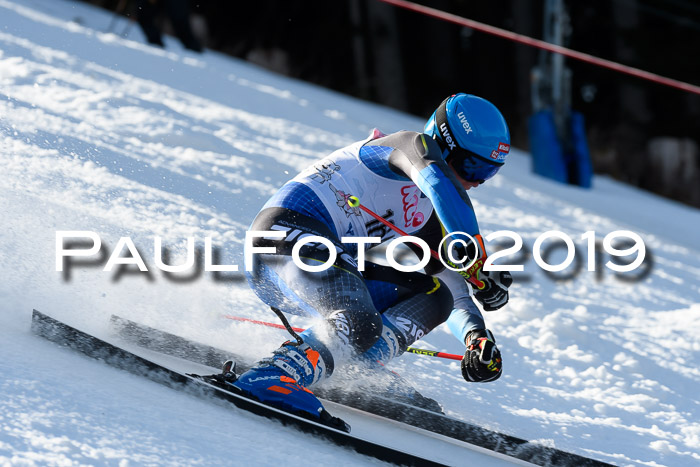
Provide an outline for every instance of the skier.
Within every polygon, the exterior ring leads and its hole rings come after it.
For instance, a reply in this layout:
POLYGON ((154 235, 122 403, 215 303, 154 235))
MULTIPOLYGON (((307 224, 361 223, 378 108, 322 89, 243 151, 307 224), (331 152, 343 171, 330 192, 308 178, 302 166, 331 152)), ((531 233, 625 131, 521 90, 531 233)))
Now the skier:
MULTIPOLYGON (((272 247, 273 253, 256 253, 253 269, 247 279, 258 297, 277 312, 319 317, 319 323, 301 333, 301 342, 287 342, 232 383, 244 393, 270 405, 315 418, 325 410, 309 389, 353 358, 383 364, 404 352, 406 348, 444 322, 467 348, 461 366, 463 377, 472 383, 498 380, 502 372, 501 354, 472 296, 489 312, 506 305, 512 278, 508 272, 487 272, 482 269, 486 256, 474 210, 466 192, 493 177, 504 163, 510 148, 509 128, 499 110, 487 100, 468 94, 455 94, 444 100, 429 119, 423 133, 402 131, 387 136, 375 129, 368 138, 336 151, 289 180, 264 206, 251 225, 251 231, 278 231, 283 238, 271 236, 255 238, 253 247, 272 247), (365 251, 355 243, 342 243, 341 237, 381 237, 382 244, 401 235, 366 212, 374 212, 404 233, 421 238, 435 251, 446 234, 462 240, 453 244, 451 268, 474 263, 460 273, 445 269, 442 261, 432 258, 422 272, 404 272, 367 261, 362 272, 358 266, 358 256, 365 251), (295 242, 311 234, 331 241, 337 253, 333 266, 318 272, 303 271, 291 260, 295 242)), ((303 245, 297 253, 306 266, 317 266, 329 260, 330 250, 320 242, 303 245)))

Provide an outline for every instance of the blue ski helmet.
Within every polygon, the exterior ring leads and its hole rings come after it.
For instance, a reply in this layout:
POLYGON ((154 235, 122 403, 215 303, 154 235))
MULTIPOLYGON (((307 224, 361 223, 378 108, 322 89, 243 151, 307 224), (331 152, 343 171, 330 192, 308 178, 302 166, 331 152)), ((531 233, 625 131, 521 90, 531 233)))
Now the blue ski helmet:
POLYGON ((442 149, 443 158, 452 164, 460 176, 468 181, 483 183, 494 176, 503 165, 510 148, 510 136, 507 124, 501 113, 491 102, 473 95, 460 93, 450 96, 444 100, 426 123, 424 133, 432 137, 442 149))

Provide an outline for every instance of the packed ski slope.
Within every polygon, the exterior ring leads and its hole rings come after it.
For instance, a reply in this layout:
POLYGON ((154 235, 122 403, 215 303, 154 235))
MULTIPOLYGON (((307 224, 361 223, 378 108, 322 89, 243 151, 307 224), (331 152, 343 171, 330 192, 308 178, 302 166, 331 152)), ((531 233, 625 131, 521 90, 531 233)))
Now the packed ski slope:
MULTIPOLYGON (((100 335, 108 335, 107 322, 111 313, 256 357, 275 349, 286 337, 283 332, 225 320, 223 314, 275 320, 235 272, 218 279, 210 272, 174 280, 155 267, 154 237, 173 250, 172 265, 183 261, 187 236, 203 247, 206 236, 221 250, 220 263, 242 265, 242 243, 247 225, 276 188, 312 161, 349 142, 363 138, 374 127, 387 131, 422 128, 423 120, 284 78, 214 53, 192 55, 170 40, 166 51, 144 45, 136 27, 126 39, 105 32, 111 15, 86 5, 62 0, 0 1, 0 265, 0 463, 221 464, 357 464, 371 460, 206 401, 198 400, 59 349, 28 334, 31 309, 35 307, 100 335), (56 272, 56 231, 94 231, 110 255, 121 237, 130 237, 142 255, 150 273, 114 274, 93 263, 56 272)), ((508 307, 485 316, 504 355, 504 377, 494 384, 472 385, 463 382, 457 363, 413 355, 402 356, 391 367, 415 383, 425 395, 439 400, 451 416, 617 465, 700 465, 700 212, 597 176, 591 191, 557 185, 530 174, 528 154, 515 151, 497 178, 471 193, 484 234, 505 229, 517 232, 529 248, 547 230, 560 230, 573 238, 584 266, 570 281, 555 282, 528 258, 523 273, 517 273, 508 307), (637 282, 622 281, 599 263, 597 272, 586 271, 584 231, 595 231, 598 239, 620 228, 640 234, 653 258, 650 274, 637 282)), ((464 347, 442 326, 417 344, 459 354, 464 347)))

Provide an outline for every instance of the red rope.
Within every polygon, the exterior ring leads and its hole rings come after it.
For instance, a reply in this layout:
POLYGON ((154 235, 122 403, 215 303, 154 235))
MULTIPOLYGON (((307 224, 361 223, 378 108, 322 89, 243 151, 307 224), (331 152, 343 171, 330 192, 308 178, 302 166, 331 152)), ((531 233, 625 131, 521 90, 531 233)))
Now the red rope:
POLYGON ((403 0, 378 0, 385 3, 473 29, 489 34, 511 40, 515 42, 560 54, 570 58, 585 62, 667 86, 700 95, 700 86, 690 84, 608 60, 553 44, 462 17, 439 10, 403 0))

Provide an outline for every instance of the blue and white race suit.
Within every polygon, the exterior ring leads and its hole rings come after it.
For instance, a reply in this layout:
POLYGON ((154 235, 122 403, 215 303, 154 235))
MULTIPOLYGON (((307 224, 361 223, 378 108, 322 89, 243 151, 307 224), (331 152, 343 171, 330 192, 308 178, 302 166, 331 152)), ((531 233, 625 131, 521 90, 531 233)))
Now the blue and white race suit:
MULTIPOLYGON (((479 233, 477 220, 468 196, 443 159, 436 143, 424 134, 407 131, 384 135, 375 129, 369 138, 338 150, 303 171, 283 186, 265 205, 252 224, 251 231, 285 231, 285 239, 258 238, 253 246, 275 246, 276 254, 257 254, 253 271, 247 275, 251 287, 264 302, 287 313, 319 317, 323 320, 302 333, 303 340, 320 353, 326 375, 331 375, 334 367, 352 355, 385 362, 401 353, 414 342, 445 321, 461 343, 470 330, 485 327, 482 315, 471 298, 468 286, 459 274, 444 269, 439 261, 432 259, 422 272, 403 272, 367 261, 363 272, 357 270, 358 249, 356 243, 341 243, 341 237, 380 237, 383 244, 400 235, 358 207, 348 204, 349 196, 357 197, 364 207, 382 217, 406 233, 424 239, 434 251, 446 233, 463 232, 473 236, 479 233), (332 266, 321 272, 304 272, 290 260, 294 242, 311 234, 331 240, 338 254, 332 266)), ((329 259, 328 249, 322 243, 308 243, 299 252, 301 260, 308 265, 316 265, 329 259)))

